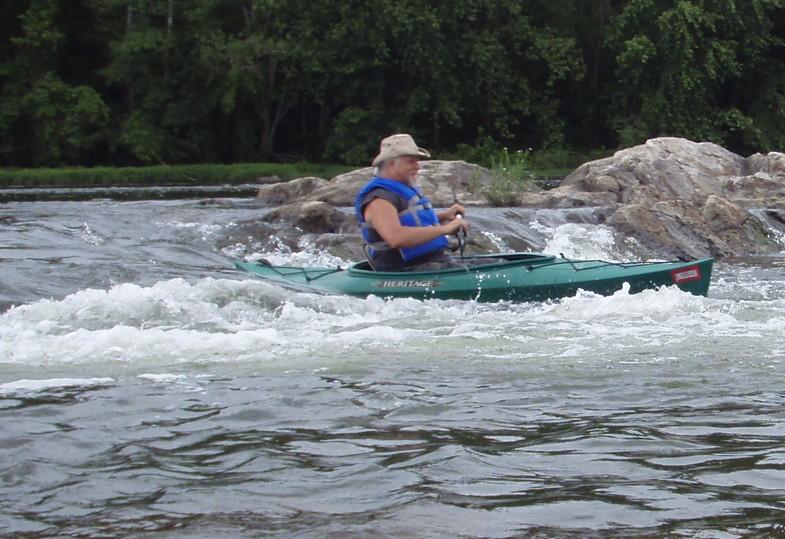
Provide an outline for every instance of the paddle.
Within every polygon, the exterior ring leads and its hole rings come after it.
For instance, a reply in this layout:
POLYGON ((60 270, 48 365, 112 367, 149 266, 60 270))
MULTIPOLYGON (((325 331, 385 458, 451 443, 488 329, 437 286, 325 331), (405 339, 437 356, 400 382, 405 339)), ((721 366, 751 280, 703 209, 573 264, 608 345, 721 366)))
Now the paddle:
MULTIPOLYGON (((464 253, 466 237, 466 231, 462 226, 456 231, 456 235, 458 240, 458 244, 461 260, 465 259, 464 258, 464 253)), ((462 219, 462 214, 458 213, 456 216, 456 219, 462 219)))

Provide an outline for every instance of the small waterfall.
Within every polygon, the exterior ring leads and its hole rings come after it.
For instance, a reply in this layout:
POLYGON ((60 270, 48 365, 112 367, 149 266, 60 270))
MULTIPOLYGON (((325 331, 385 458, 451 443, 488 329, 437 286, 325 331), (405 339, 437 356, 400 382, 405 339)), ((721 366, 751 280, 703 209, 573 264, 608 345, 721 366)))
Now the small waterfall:
POLYGON ((761 222, 770 232, 772 239, 785 248, 785 210, 773 208, 751 209, 749 212, 761 222))

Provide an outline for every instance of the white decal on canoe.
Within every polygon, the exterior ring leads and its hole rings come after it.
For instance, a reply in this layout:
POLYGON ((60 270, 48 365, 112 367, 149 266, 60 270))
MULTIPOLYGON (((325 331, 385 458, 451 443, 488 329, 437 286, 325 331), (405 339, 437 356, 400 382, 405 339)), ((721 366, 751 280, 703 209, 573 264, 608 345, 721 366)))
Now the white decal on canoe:
POLYGON ((442 282, 435 280, 387 280, 385 281, 381 281, 374 283, 376 287, 383 288, 435 288, 441 285, 442 282))
POLYGON ((689 267, 672 271, 673 282, 677 284, 701 279, 701 274, 700 270, 698 266, 691 266, 689 267))

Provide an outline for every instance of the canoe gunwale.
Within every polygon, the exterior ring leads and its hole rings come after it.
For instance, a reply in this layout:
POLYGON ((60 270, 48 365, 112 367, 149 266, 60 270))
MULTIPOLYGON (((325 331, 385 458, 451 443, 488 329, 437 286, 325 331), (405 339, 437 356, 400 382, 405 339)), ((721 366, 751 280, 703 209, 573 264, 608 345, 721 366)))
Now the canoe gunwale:
POLYGON ((298 277, 303 280, 305 285, 317 285, 316 281, 330 275, 345 273, 349 278, 354 277, 361 280, 374 279, 390 279, 423 280, 456 277, 460 275, 473 275, 493 272, 497 273, 512 270, 531 272, 540 269, 545 270, 559 266, 567 265, 571 266, 573 273, 595 271, 602 268, 613 267, 624 269, 632 269, 661 266, 670 266, 670 271, 695 265, 699 267, 713 263, 712 259, 685 261, 635 262, 612 262, 604 260, 572 259, 560 256, 531 253, 508 253, 502 254, 481 255, 466 257, 472 259, 489 259, 489 263, 462 267, 416 272, 389 272, 371 270, 366 262, 357 262, 346 268, 336 267, 311 268, 292 266, 275 266, 265 260, 245 263, 263 267, 285 280, 291 280, 298 277))
POLYGON ((539 255, 527 253, 512 253, 505 255, 482 255, 465 257, 469 259, 483 259, 488 258, 497 261, 491 261, 487 264, 435 270, 404 272, 380 271, 365 269, 367 262, 356 263, 346 268, 347 273, 363 277, 376 276, 397 276, 406 275, 407 277, 449 275, 459 273, 477 273, 517 267, 523 267, 528 271, 550 268, 561 265, 570 265, 575 272, 594 270, 603 267, 618 267, 623 269, 672 265, 676 266, 687 265, 699 265, 710 259, 687 261, 615 262, 598 259, 571 259, 563 256, 557 257, 553 255, 539 255), (525 259, 522 255, 528 255, 525 259))

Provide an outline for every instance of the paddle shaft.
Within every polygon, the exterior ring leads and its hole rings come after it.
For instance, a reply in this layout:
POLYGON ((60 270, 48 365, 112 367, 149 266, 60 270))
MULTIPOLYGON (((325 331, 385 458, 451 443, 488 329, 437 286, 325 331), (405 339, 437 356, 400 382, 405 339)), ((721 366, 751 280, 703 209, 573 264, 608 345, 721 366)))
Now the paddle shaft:
MULTIPOLYGON (((463 227, 459 227, 456 233, 461 260, 465 259, 464 258, 464 253, 466 237, 466 231, 463 227)), ((462 215, 460 213, 456 215, 456 219, 462 219, 462 215)))

